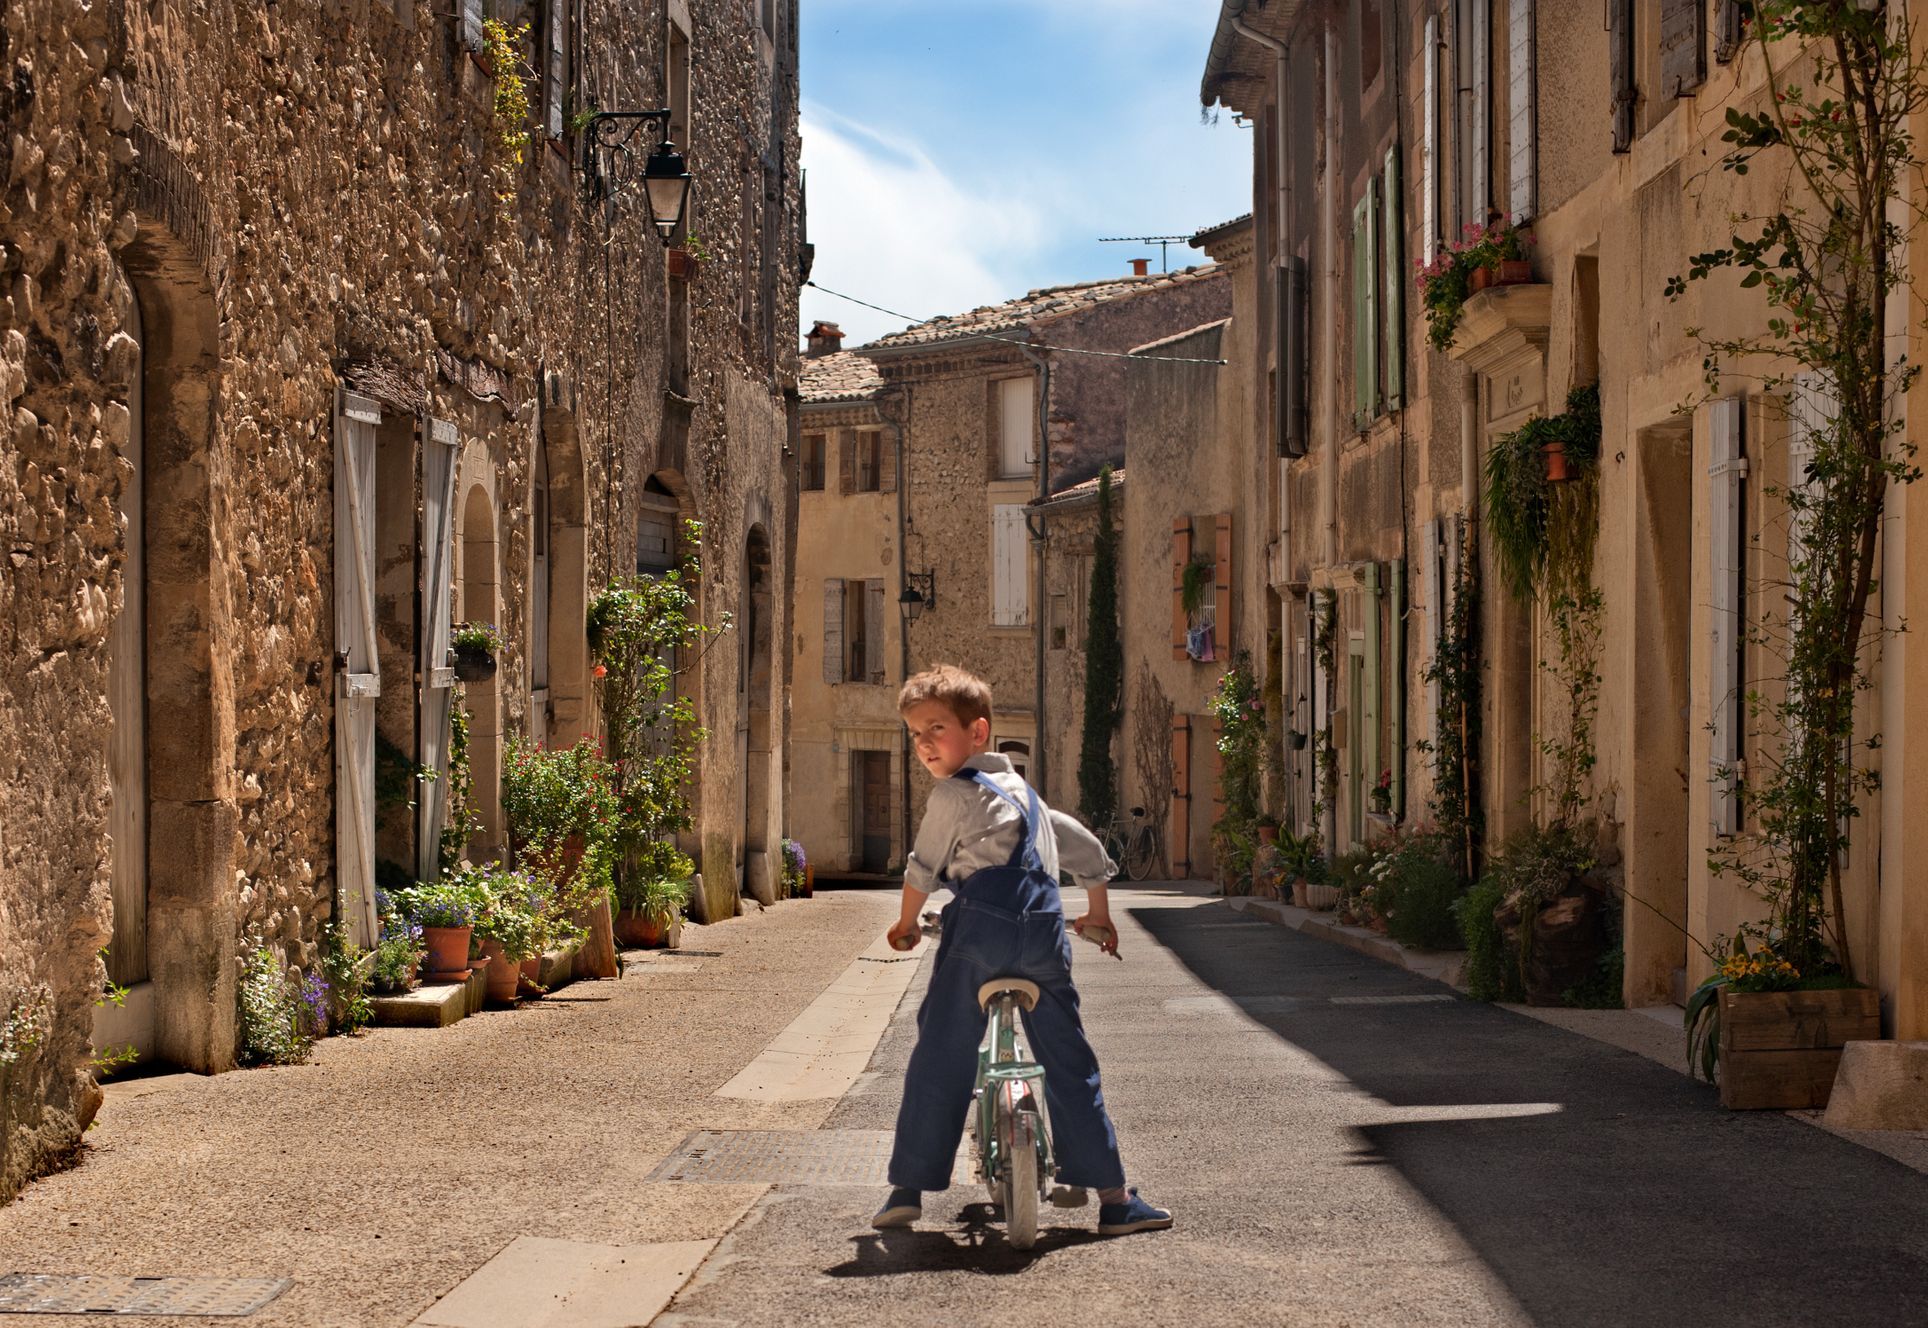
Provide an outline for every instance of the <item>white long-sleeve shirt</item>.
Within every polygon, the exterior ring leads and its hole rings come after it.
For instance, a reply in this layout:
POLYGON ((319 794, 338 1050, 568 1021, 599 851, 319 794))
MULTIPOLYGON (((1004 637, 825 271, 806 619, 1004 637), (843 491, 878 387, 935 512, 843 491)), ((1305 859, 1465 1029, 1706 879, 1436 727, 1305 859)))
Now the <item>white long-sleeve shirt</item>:
MULTIPOLYGON (((935 782, 905 870, 905 885, 926 894, 941 886, 951 887, 978 870, 1008 865, 1023 838, 1023 817, 1016 806, 972 781, 951 777, 935 782)), ((1094 835, 1072 816, 1048 808, 1040 797, 1039 806, 1045 814, 1037 838, 1037 852, 1047 874, 1061 879, 1061 869, 1082 884, 1102 884, 1117 874, 1118 869, 1094 835)), ((981 771, 1023 804, 1027 786, 1004 754, 980 753, 966 761, 966 768, 981 771)))

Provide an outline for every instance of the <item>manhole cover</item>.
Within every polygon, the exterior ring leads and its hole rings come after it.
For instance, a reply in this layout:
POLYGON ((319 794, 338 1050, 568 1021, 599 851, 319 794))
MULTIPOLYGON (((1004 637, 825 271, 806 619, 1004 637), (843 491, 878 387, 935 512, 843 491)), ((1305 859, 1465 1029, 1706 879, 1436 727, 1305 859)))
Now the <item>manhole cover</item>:
MULTIPOLYGON (((817 1131, 696 1131, 687 1136, 673 1153, 647 1177, 648 1181, 723 1184, 885 1185, 893 1135, 891 1131, 825 1130, 817 1131)), ((961 1149, 953 1180, 969 1183, 968 1161, 961 1149)))
POLYGON ((272 1279, 16 1274, 0 1276, 0 1314, 59 1314, 247 1316, 260 1309, 294 1285, 291 1279, 272 1279))

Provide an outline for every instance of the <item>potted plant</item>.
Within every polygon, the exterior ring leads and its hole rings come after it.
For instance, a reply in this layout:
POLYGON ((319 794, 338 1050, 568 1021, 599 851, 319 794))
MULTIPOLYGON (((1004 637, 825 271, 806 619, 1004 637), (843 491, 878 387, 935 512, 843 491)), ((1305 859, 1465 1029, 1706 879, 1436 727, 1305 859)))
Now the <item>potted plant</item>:
POLYGON ((1264 846, 1278 843, 1280 836, 1280 821, 1269 813, 1263 813, 1256 820, 1255 824, 1259 845, 1264 846))
POLYGON ((1496 221, 1484 227, 1468 223, 1458 243, 1442 248, 1430 263, 1417 263, 1417 285, 1421 308, 1428 322, 1428 339, 1435 348, 1444 351, 1451 347, 1465 303, 1473 294, 1492 285, 1520 284, 1532 281, 1531 266, 1526 253, 1532 242, 1531 234, 1504 221, 1496 221))
POLYGON ((660 876, 644 880, 637 888, 626 887, 616 919, 617 937, 627 945, 650 947, 662 945, 671 938, 672 931, 680 926, 683 910, 690 898, 691 885, 688 877, 660 876))
POLYGON ((1384 769, 1369 791, 1369 801, 1372 812, 1380 816, 1390 816, 1392 802, 1391 769, 1384 769))
POLYGON ((523 962, 532 958, 539 959, 540 922, 543 888, 530 874, 502 869, 498 866, 486 870, 485 880, 489 896, 474 924, 474 935, 489 958, 488 999, 500 1003, 512 1003, 518 994, 523 962))
POLYGON ((788 892, 806 898, 813 896, 813 869, 809 863, 802 845, 795 840, 786 838, 782 842, 783 874, 788 892))
POLYGON ((371 954, 369 983, 379 993, 399 993, 411 990, 417 985, 422 950, 423 928, 403 915, 386 892, 377 890, 377 906, 380 935, 371 954))
POLYGON ((1300 751, 1305 749, 1308 743, 1308 735, 1302 730, 1295 728, 1288 728, 1285 735, 1285 741, 1288 748, 1294 751, 1300 751))
POLYGON ((489 899, 482 869, 461 863, 454 871, 433 884, 420 884, 395 892, 395 902, 401 913, 420 928, 427 951, 430 981, 459 981, 467 976, 472 945, 474 923, 489 899))
POLYGON ((463 681, 472 682, 486 681, 494 676, 497 668, 496 656, 502 648, 502 639, 495 625, 486 623, 462 622, 453 629, 450 638, 456 676, 463 681))

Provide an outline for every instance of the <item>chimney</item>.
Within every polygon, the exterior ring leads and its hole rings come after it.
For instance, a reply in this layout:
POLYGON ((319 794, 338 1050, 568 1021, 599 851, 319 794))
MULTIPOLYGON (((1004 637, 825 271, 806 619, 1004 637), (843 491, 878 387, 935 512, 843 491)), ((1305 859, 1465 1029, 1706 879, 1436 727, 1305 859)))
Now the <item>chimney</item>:
POLYGON ((1130 261, 1132 269, 1132 275, 1136 277, 1143 277, 1148 275, 1149 258, 1131 258, 1130 261))
POLYGON ((839 325, 833 322, 817 321, 812 326, 807 336, 807 358, 818 358, 838 352, 844 335, 839 325))

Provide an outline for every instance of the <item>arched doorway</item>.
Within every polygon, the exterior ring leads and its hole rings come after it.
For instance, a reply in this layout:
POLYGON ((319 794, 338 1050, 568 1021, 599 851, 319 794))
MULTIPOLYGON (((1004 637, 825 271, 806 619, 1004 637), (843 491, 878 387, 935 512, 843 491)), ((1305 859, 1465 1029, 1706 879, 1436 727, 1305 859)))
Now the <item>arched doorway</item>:
POLYGON ((771 849, 772 792, 775 752, 772 698, 772 630, 774 621, 770 543, 761 524, 752 527, 745 543, 738 697, 738 767, 742 772, 743 811, 742 890, 764 904, 775 903, 778 867, 771 849))
POLYGON ((236 976, 232 956, 239 926, 233 854, 238 820, 234 795, 235 735, 228 607, 216 523, 222 508, 210 478, 220 384, 216 301, 205 270, 192 251, 157 218, 143 214, 137 236, 120 255, 132 292, 128 327, 141 349, 129 385, 130 507, 126 613, 113 638, 116 733, 112 763, 116 909, 109 972, 119 982, 152 984, 129 1002, 151 1003, 151 1025, 134 1033, 143 1054, 207 1073, 233 1067, 238 1047, 236 976), (146 715, 166 715, 165 724, 148 725, 146 715))
MULTIPOLYGON (((474 859, 485 861, 504 854, 500 793, 501 721, 498 680, 495 676, 464 684, 462 704, 467 718, 471 808, 479 825, 468 847, 474 859)), ((498 549, 494 505, 486 485, 472 482, 464 495, 460 520, 459 612, 462 622, 499 624, 498 549)))

